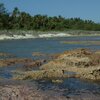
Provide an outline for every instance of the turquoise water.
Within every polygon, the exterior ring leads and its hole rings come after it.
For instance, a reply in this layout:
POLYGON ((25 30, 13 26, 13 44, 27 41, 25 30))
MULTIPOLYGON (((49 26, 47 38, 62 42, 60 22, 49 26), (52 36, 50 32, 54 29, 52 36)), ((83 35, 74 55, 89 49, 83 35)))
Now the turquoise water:
MULTIPOLYGON (((96 36, 94 37, 90 36, 92 37, 74 37, 58 38, 36 39, 17 40, 8 40, 0 41, 0 52, 4 52, 13 54, 17 57, 21 57, 30 58, 36 59, 32 56, 32 52, 41 52, 50 54, 64 52, 62 51, 69 50, 77 48, 89 48, 93 50, 100 50, 100 45, 93 45, 77 44, 64 44, 60 42, 63 41, 95 41, 100 41, 100 37, 96 36)), ((58 92, 62 91, 62 94, 65 95, 70 95, 72 94, 77 95, 79 93, 88 91, 96 94, 100 94, 100 82, 94 82, 83 80, 75 79, 71 78, 69 79, 65 79, 63 83, 61 84, 56 84, 52 83, 49 81, 43 81, 45 82, 39 81, 38 84, 37 83, 39 89, 46 90, 51 90, 55 91, 57 90, 58 92)), ((4 78, 10 78, 12 77, 11 70, 17 69, 18 65, 15 66, 7 68, 0 68, 0 76, 4 78)))

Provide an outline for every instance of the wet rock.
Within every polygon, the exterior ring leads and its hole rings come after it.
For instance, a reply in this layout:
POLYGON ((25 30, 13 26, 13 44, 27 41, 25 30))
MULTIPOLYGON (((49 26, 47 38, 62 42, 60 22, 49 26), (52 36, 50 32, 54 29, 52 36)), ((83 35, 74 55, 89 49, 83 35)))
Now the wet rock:
POLYGON ((18 75, 14 77, 14 79, 21 80, 33 79, 34 80, 47 79, 52 79, 50 80, 57 78, 55 79, 64 77, 64 74, 62 70, 37 70, 39 71, 34 71, 20 72, 16 72, 17 74, 18 75))
POLYGON ((99 60, 100 55, 98 56, 95 55, 97 54, 91 53, 93 52, 86 49, 78 49, 76 50, 67 51, 65 52, 60 54, 56 54, 56 56, 54 60, 53 59, 53 63, 62 63, 66 65, 67 66, 73 66, 82 67, 86 67, 93 66, 99 64, 99 62, 100 58, 99 60), (96 60, 94 59, 97 58, 96 60))
POLYGON ((84 57, 85 55, 85 57, 92 54, 93 52, 91 50, 87 49, 79 48, 81 49, 78 49, 66 51, 60 54, 60 56, 58 56, 58 58, 63 57, 65 55, 68 57, 84 57))
POLYGON ((45 70, 44 75, 45 78, 53 79, 54 78, 62 78, 64 75, 63 71, 58 69, 59 70, 45 70))
POLYGON ((74 77, 86 78, 88 79, 99 80, 99 72, 97 68, 100 68, 100 55, 95 53, 95 52, 90 51, 87 49, 79 49, 75 50, 67 51, 58 55, 57 56, 54 60, 50 61, 45 64, 45 60, 38 60, 34 61, 31 59, 19 58, 21 59, 12 59, 0 60, 0 66, 8 66, 16 64, 22 63, 24 64, 23 69, 24 67, 24 71, 28 71, 28 72, 23 72, 20 76, 20 77, 15 78, 18 79, 36 79, 34 80, 49 78, 49 79, 56 78, 67 77, 65 78, 74 77), (64 75, 64 71, 76 72, 75 73, 77 74, 73 75, 64 75), (34 67, 38 67, 41 68, 36 71, 29 71, 27 70, 30 70, 34 68, 34 67))
POLYGON ((59 56, 57 56, 57 58, 51 61, 46 64, 42 65, 40 68, 44 70, 52 70, 50 69, 57 70, 63 70, 67 71, 76 72, 77 75, 75 75, 76 78, 76 76, 83 78, 91 79, 95 80, 99 80, 100 79, 99 76, 99 71, 97 71, 95 70, 99 70, 97 69, 100 68, 100 54, 96 54, 96 53, 91 51, 87 49, 77 49, 75 50, 67 51, 63 53, 59 54, 59 56), (93 72, 91 71, 96 71, 95 72, 95 74, 90 74, 90 72, 93 72))
MULTIPOLYGON (((14 87, 16 86, 9 86, 1 87, 0 85, 0 99, 3 100, 23 100, 28 99, 28 96, 27 98, 28 94, 29 91, 27 87, 18 86, 14 87)), ((30 100, 30 97, 29 98, 30 100)))
POLYGON ((24 63, 28 63, 34 61, 32 59, 24 58, 12 58, 10 59, 0 60, 0 67, 10 66, 15 64, 24 63))
POLYGON ((39 52, 34 52, 33 51, 32 56, 47 56, 48 54, 43 53, 39 52))
MULTIPOLYGON (((78 91, 78 95, 69 95, 71 94, 64 96, 58 93, 59 92, 58 90, 54 91, 51 90, 47 91, 48 90, 44 91, 35 89, 33 86, 25 85, 6 85, 4 86, 0 86, 0 100, 98 100, 100 99, 100 95, 97 95, 96 93, 96 95, 92 93, 87 91, 88 92, 79 93, 78 91)), ((66 91, 68 91, 67 89, 66 91)))
POLYGON ((69 99, 67 100, 99 100, 100 96, 99 94, 95 94, 90 92, 82 92, 84 93, 79 93, 76 95, 68 95, 69 99))
POLYGON ((84 73, 80 76, 87 79, 97 80, 100 80, 100 67, 98 68, 96 68, 92 70, 89 72, 84 73))
POLYGON ((15 55, 9 53, 1 52, 0 53, 0 57, 15 57, 15 55))
POLYGON ((30 62, 26 64, 24 64, 23 69, 27 71, 28 70, 32 70, 32 69, 40 66, 46 62, 46 60, 37 60, 30 62))
MULTIPOLYGON (((21 85, 17 86, 13 86, 12 85, 8 86, 2 87, 0 85, 0 100, 48 100, 46 99, 51 100, 61 100, 61 96, 59 96, 59 98, 56 96, 51 96, 48 94, 47 96, 46 94, 34 89, 34 88, 26 86, 19 86, 21 85)), ((65 100, 63 96, 62 98, 64 100, 65 100)))
POLYGON ((97 54, 95 53, 89 56, 90 61, 91 60, 89 64, 91 65, 89 66, 99 66, 100 64, 100 54, 97 54))

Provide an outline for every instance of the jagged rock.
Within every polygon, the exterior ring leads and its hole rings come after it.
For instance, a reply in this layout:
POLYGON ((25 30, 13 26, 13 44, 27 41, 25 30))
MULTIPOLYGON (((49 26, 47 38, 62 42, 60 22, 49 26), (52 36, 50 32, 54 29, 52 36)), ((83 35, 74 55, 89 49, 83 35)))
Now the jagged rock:
POLYGON ((43 91, 40 91, 35 89, 31 86, 32 87, 25 85, 21 86, 23 85, 17 85, 19 86, 15 85, 16 86, 12 85, 8 85, 4 87, 2 86, 0 86, 0 100, 65 100, 67 99, 63 96, 50 95, 50 94, 43 93, 43 91))
POLYGON ((40 66, 46 62, 46 60, 37 60, 24 64, 23 69, 26 70, 32 70, 32 69, 40 66))
MULTIPOLYGON (((23 85, 6 85, 4 86, 0 86, 0 100, 98 100, 100 99, 100 95, 99 94, 95 94, 94 92, 94 94, 88 91, 83 92, 78 94, 79 95, 70 95, 62 96, 62 94, 60 94, 59 96, 58 91, 54 91, 50 90, 51 91, 45 91, 39 90, 35 88, 33 87, 35 86, 23 85)), ((71 91, 68 91, 68 89, 65 90, 69 92, 71 91)))
POLYGON ((49 79, 60 78, 64 77, 64 74, 62 70, 40 70, 36 71, 32 71, 22 72, 18 72, 17 75, 19 75, 13 78, 15 79, 19 80, 17 79, 21 80, 34 79, 34 80, 45 79, 49 79))
POLYGON ((62 70, 69 71, 77 73, 78 76, 82 78, 92 79, 94 80, 98 80, 100 79, 99 76, 99 71, 95 71, 98 70, 99 67, 100 69, 100 54, 98 54, 87 49, 77 49, 75 50, 67 51, 58 55, 57 58, 51 61, 46 64, 42 65, 40 68, 44 70, 52 70, 50 69, 57 70, 57 69, 62 70), (91 72, 94 71, 93 73, 95 72, 95 74, 91 74, 89 73, 91 72))
POLYGON ((100 67, 98 68, 97 68, 89 72, 85 73, 84 73, 80 76, 87 79, 97 80, 100 80, 100 67))

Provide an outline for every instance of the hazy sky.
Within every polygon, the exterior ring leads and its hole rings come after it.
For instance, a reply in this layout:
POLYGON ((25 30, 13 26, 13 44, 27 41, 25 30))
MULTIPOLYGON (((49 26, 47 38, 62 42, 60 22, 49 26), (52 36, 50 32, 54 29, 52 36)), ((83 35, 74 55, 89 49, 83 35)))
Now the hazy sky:
POLYGON ((18 7, 21 11, 25 11, 31 14, 32 15, 41 14, 45 14, 50 16, 54 16, 61 15, 64 17, 68 18, 73 17, 79 17, 83 19, 90 19, 97 22, 100 22, 100 0, 0 0, 0 3, 4 3, 6 8, 7 8, 10 13, 14 7, 18 7))

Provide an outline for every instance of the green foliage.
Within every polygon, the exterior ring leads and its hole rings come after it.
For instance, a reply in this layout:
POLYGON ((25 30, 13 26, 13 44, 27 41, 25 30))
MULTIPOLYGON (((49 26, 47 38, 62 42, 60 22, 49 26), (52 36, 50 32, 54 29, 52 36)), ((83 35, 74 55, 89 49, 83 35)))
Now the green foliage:
POLYGON ((9 14, 7 13, 5 8, 4 5, 5 4, 0 4, 0 29, 2 29, 6 28, 7 30, 8 26, 9 14))
POLYGON ((20 12, 20 11, 16 6, 14 9, 12 13, 10 14, 8 14, 4 6, 4 4, 0 4, 0 29, 17 29, 22 30, 20 29, 27 30, 43 30, 41 31, 50 30, 70 30, 68 29, 75 30, 91 30, 100 31, 100 23, 96 23, 90 20, 83 20, 79 18, 65 18, 61 16, 58 16, 50 17, 46 15, 39 15, 41 14, 33 16, 32 16, 29 14, 25 12, 20 12))

